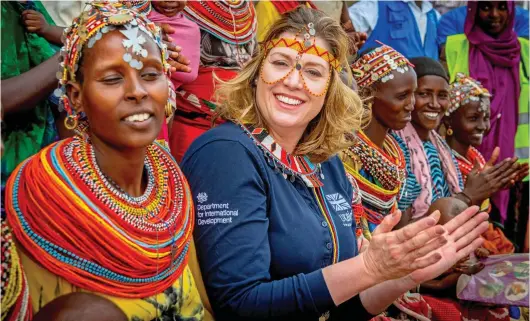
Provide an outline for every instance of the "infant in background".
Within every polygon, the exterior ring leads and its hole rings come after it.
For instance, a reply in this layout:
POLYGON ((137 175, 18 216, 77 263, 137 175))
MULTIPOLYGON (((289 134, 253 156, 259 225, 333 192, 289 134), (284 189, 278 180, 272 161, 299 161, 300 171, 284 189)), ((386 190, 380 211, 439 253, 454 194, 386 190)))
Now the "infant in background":
MULTIPOLYGON (((425 282, 421 284, 422 293, 429 293, 434 295, 438 294, 438 295, 454 297, 456 296, 456 285, 459 278, 462 274, 472 275, 477 273, 483 269, 484 265, 477 260, 477 258, 485 258, 489 256, 489 251, 482 247, 479 247, 474 253, 458 262, 449 270, 436 279, 425 282)), ((466 203, 459 199, 451 197, 444 198, 440 198, 431 205, 428 211, 429 214, 437 210, 439 210, 441 214, 439 224, 444 225, 468 207, 466 203)))

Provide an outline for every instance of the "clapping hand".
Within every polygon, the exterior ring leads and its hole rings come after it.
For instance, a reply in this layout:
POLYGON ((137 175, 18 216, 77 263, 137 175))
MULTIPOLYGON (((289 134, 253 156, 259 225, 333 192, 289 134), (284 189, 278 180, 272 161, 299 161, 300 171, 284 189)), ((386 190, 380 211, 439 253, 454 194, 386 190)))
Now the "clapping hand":
MULTIPOLYGON (((481 170, 479 162, 475 162, 473 169, 468 175, 465 187, 463 192, 471 199, 473 204, 478 204, 500 190, 512 186, 518 177, 522 175, 521 170, 521 165, 517 163, 517 158, 509 158, 502 161, 495 165, 494 164, 499 155, 499 148, 496 147, 491 157, 481 170)), ((523 171, 528 167, 523 167, 523 171)))
POLYGON ((382 222, 373 233, 369 244, 365 251, 361 253, 367 273, 377 280, 382 281, 399 278, 407 275, 418 269, 425 268, 434 264, 442 258, 442 254, 435 252, 447 243, 446 230, 441 226, 436 224, 440 218, 440 214, 437 210, 429 216, 396 231, 391 231, 399 221, 402 213, 398 211, 390 215, 388 214, 382 222))
POLYGON ((471 253, 483 243, 483 239, 479 236, 486 231, 488 227, 488 214, 483 212, 477 214, 479 208, 475 205, 465 210, 443 226, 446 232, 445 236, 448 242, 436 252, 441 258, 434 263, 424 268, 421 268, 413 272, 408 276, 415 284, 419 284, 428 280, 434 279, 453 266, 457 262, 471 253))

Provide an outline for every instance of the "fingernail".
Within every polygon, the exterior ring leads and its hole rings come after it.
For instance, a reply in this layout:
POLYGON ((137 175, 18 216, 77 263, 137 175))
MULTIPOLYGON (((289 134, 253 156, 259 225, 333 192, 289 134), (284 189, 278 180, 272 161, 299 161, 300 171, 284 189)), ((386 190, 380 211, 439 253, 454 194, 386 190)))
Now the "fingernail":
POLYGON ((178 50, 182 50, 182 47, 178 46, 175 46, 175 49, 178 50))
POLYGON ((441 226, 440 226, 437 228, 436 228, 435 232, 437 233, 435 234, 442 235, 445 233, 445 229, 441 226))

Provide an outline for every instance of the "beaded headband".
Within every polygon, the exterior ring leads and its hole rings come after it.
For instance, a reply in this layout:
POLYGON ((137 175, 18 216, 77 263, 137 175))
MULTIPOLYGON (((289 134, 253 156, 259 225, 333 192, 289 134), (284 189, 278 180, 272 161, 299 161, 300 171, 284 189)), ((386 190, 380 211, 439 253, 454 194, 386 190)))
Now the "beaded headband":
POLYGON ((333 56, 329 51, 316 45, 316 31, 313 23, 308 23, 305 29, 300 30, 295 34, 294 38, 276 38, 261 44, 262 48, 265 52, 265 56, 272 48, 279 47, 284 47, 293 49, 299 52, 299 56, 305 54, 310 54, 318 56, 328 62, 337 72, 341 72, 342 69, 340 61, 333 56), (302 31, 305 31, 304 36, 304 42, 297 40, 297 36, 301 34, 302 31))
MULTIPOLYGON (((295 65, 280 79, 273 81, 266 81, 263 76, 263 71, 260 73, 262 80, 266 83, 271 85, 282 81, 287 77, 295 70, 300 72, 304 87, 308 92, 314 96, 323 96, 327 91, 331 77, 331 71, 329 74, 325 89, 322 93, 315 93, 309 89, 305 80, 301 72, 302 66, 299 61, 303 54, 309 54, 314 55, 323 59, 330 64, 330 67, 340 73, 342 69, 342 67, 338 59, 334 57, 332 53, 325 49, 316 45, 316 33, 313 23, 308 23, 306 27, 295 34, 294 38, 275 38, 261 44, 265 56, 267 56, 270 50, 274 48, 287 48, 292 49, 298 52, 295 65), (302 31, 305 31, 302 42, 296 38, 300 35, 302 31)), ((262 64, 262 70, 265 63, 265 58, 262 64)))
POLYGON ((489 107, 489 98, 491 96, 488 90, 482 86, 480 82, 462 73, 457 73, 455 80, 450 87, 450 106, 444 115, 449 116, 463 105, 467 104, 471 101, 480 101, 479 111, 481 112, 486 111, 489 107))
POLYGON ((359 87, 368 87, 380 80, 380 81, 384 83, 393 79, 395 77, 391 72, 395 70, 401 73, 407 72, 412 65, 408 59, 391 47, 378 42, 381 46, 363 55, 355 62, 351 66, 354 77, 359 87))
MULTIPOLYGON (((146 35, 154 41, 160 49, 164 72, 168 77, 168 97, 174 96, 172 90, 169 79, 170 67, 167 62, 168 54, 166 45, 162 41, 160 28, 133 9, 128 8, 123 3, 93 2, 90 9, 82 13, 79 17, 75 18, 72 25, 65 29, 63 36, 64 45, 60 51, 60 64, 61 70, 56 74, 59 81, 59 86, 54 92, 55 96, 59 97, 59 111, 66 111, 65 126, 69 129, 76 129, 79 116, 72 107, 66 92, 66 86, 69 81, 75 81, 84 45, 91 49, 106 33, 118 29, 125 38, 122 43, 127 52, 123 56, 123 60, 127 62, 131 67, 139 70, 143 68, 142 62, 138 58, 147 56, 147 51, 143 46, 147 40, 144 36, 146 35)), ((172 114, 175 106, 169 98, 166 107, 166 118, 172 114)))
POLYGON ((307 41, 304 43, 296 39, 286 38, 276 38, 267 42, 262 48, 268 53, 270 49, 278 47, 284 47, 293 49, 299 52, 299 55, 306 54, 310 54, 315 55, 322 58, 330 64, 332 68, 339 72, 342 70, 339 60, 334 57, 329 51, 314 44, 307 43, 307 41))

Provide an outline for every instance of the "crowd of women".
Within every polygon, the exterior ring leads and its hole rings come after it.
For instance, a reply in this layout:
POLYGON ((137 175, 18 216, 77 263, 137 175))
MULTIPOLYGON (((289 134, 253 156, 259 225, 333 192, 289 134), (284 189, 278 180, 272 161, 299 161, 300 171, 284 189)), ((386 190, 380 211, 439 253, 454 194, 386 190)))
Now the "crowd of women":
POLYGON ((70 25, 59 27, 40 1, 2 2, 2 231, 1 300, 2 320, 381 320, 528 320, 528 309, 513 306, 471 304, 456 299, 456 282, 461 275, 477 273, 482 267, 478 258, 521 251, 525 244, 509 241, 498 223, 510 213, 505 191, 527 178, 529 165, 517 159, 514 136, 525 129, 501 126, 500 117, 514 119, 528 111, 528 41, 514 32, 514 2, 495 3, 494 15, 477 2, 469 2, 464 34, 451 35, 442 49, 443 64, 429 57, 410 58, 378 40, 366 46, 367 35, 356 31, 344 5, 291 1, 231 1, 98 1, 79 9, 70 25), (489 21, 501 11, 502 21, 489 21), (500 219, 490 219, 488 213, 494 211, 500 219))

